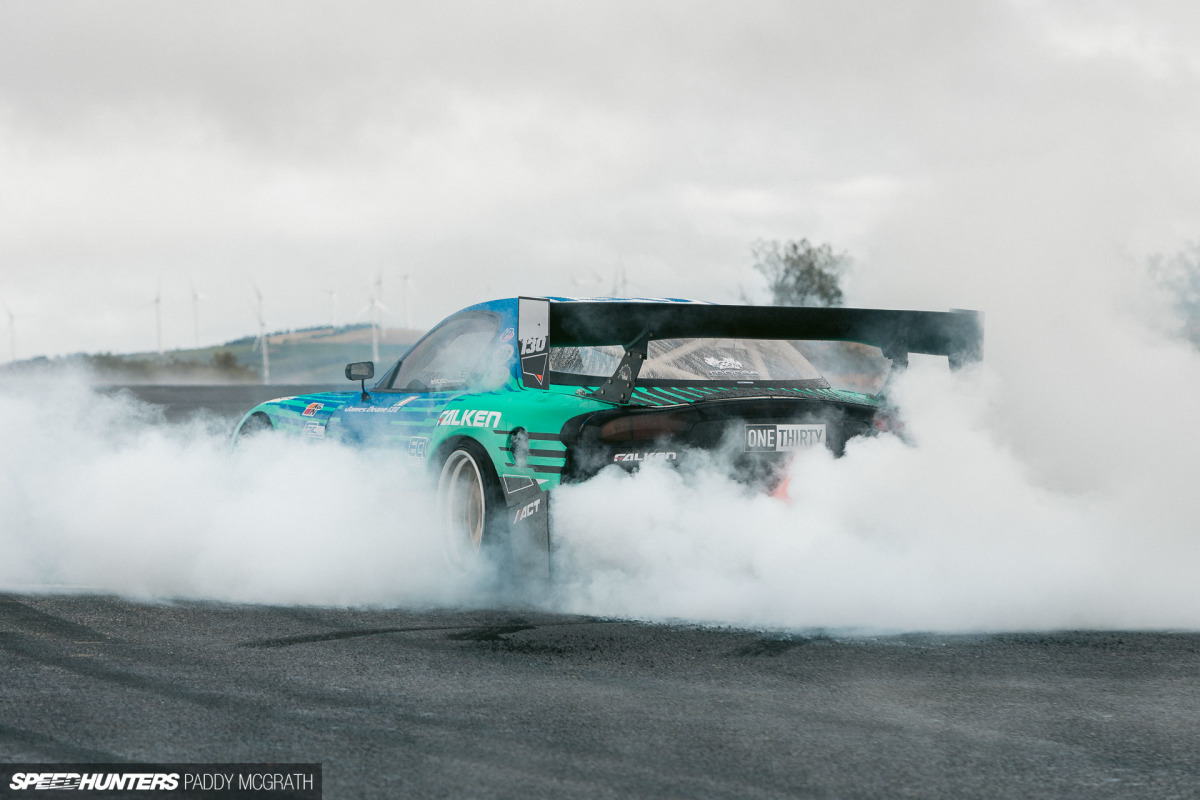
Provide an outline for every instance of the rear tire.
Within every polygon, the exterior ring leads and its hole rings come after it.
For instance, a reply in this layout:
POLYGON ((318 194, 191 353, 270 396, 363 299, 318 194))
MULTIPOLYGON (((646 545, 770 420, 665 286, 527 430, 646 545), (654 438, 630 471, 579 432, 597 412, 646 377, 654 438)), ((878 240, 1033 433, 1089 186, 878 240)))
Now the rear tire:
POLYGON ((485 555, 501 556, 507 543, 506 516, 502 512, 505 507, 499 481, 489 459, 477 443, 467 440, 458 445, 445 460, 439 477, 437 493, 438 519, 447 560, 456 570, 467 571, 473 569, 485 555))

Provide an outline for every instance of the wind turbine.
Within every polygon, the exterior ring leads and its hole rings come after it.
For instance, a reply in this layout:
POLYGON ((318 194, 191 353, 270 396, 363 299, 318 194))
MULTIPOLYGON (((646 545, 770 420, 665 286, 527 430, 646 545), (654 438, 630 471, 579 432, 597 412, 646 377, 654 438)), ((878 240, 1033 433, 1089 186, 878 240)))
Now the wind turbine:
POLYGON ((10 361, 15 363, 16 359, 15 317, 10 307, 4 302, 4 308, 8 318, 10 337, 10 361))
POLYGON ((617 297, 624 297, 628 296, 628 290, 625 266, 623 258, 619 260, 619 265, 614 269, 613 286, 610 296, 617 297))
POLYGON ((412 322, 411 307, 412 281, 412 276, 406 273, 403 277, 404 285, 404 300, 405 328, 411 330, 413 326, 412 322))
POLYGON ((259 326, 259 334, 254 344, 254 350, 261 347, 262 359, 262 383, 266 385, 270 384, 269 347, 263 311, 263 296, 256 284, 252 284, 256 299, 256 310, 259 326))
POLYGON ((162 301, 161 294, 161 279, 153 302, 156 309, 156 336, 157 352, 160 356, 164 353, 162 339, 162 312, 161 305, 162 301))
POLYGON ((382 271, 376 279, 372 286, 368 305, 359 312, 359 316, 369 312, 372 332, 372 354, 374 362, 379 363, 380 311, 391 313, 389 308, 381 302, 382 288, 382 271))
POLYGON ((205 295, 198 293, 194 284, 189 277, 189 284, 191 292, 193 314, 194 330, 194 342, 197 349, 200 347, 200 331, 198 311, 199 302, 203 300, 207 299, 205 295))

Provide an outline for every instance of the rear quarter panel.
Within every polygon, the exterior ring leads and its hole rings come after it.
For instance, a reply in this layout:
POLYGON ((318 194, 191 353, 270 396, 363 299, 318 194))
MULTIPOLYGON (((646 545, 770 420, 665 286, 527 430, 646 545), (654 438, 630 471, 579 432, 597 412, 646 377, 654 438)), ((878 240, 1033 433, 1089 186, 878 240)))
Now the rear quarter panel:
POLYGON ((546 491, 559 485, 566 459, 566 452, 560 433, 566 420, 581 414, 613 407, 609 404, 573 394, 531 389, 519 389, 512 391, 460 396, 451 400, 437 419, 431 439, 431 457, 440 461, 451 452, 457 440, 465 436, 479 442, 490 456, 498 474, 517 475, 532 478, 546 491), (523 430, 529 437, 529 456, 521 464, 514 450, 515 433, 523 430))

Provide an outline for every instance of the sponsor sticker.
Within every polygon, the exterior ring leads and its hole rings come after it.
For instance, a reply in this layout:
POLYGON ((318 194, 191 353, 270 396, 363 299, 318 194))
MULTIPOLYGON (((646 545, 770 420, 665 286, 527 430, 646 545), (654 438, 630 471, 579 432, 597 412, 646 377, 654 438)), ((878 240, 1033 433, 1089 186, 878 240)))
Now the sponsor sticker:
POLYGON ((303 435, 312 438, 324 438, 325 434, 325 426, 316 421, 310 421, 305 424, 303 431, 303 435))
POLYGON ((827 445, 826 424, 747 424, 745 428, 745 452, 791 452, 827 445))
POLYGON ((427 458, 428 452, 429 439, 424 437, 411 437, 409 443, 409 456, 423 460, 427 458))
POLYGON ((747 369, 741 361, 733 358, 705 357, 704 362, 711 368, 707 371, 710 377, 757 378, 760 374, 757 370, 747 369))
POLYGON ((353 406, 344 408, 345 413, 397 413, 406 405, 416 399, 418 395, 412 395, 397 401, 388 407, 378 406, 353 406))
POLYGON ((302 416, 310 417, 315 416, 317 411, 323 408, 323 403, 310 403, 302 413, 302 416))
POLYGON ((500 336, 499 341, 503 343, 511 341, 515 335, 515 330, 511 327, 509 327, 504 329, 504 330, 500 336))
POLYGON ((709 366, 719 370, 741 370, 744 368, 742 362, 736 359, 728 358, 705 357, 704 360, 709 366))
POLYGON ((677 460, 677 453, 673 451, 653 451, 649 452, 619 453, 614 455, 613 462, 636 462, 656 460, 670 461, 677 460))
POLYGON ((541 499, 540 498, 517 510, 516 514, 513 520, 514 524, 518 523, 536 513, 540 507, 541 499))
POLYGON ((488 428, 501 428, 501 412, 482 410, 458 409, 448 409, 440 414, 434 427, 446 425, 450 426, 488 428))

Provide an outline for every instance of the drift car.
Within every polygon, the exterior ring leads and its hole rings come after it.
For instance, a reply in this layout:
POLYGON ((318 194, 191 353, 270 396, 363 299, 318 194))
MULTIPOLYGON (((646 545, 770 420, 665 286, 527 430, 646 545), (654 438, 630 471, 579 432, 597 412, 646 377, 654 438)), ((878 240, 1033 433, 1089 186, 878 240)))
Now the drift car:
POLYGON ((438 503, 448 557, 465 568, 488 549, 518 571, 544 571, 548 562, 550 493, 563 482, 585 480, 611 464, 630 469, 650 461, 676 464, 701 450, 727 453, 735 477, 771 487, 794 452, 823 447, 840 456, 848 439, 885 430, 891 417, 882 392, 865 384, 907 364, 909 353, 943 355, 955 369, 982 356, 981 316, 971 311, 938 312, 713 305, 680 300, 647 301, 517 297, 478 304, 451 315, 422 338, 368 390, 365 381, 375 378, 372 362, 348 364, 345 377, 361 382, 361 390, 280 398, 256 406, 238 423, 235 439, 268 430, 296 436, 393 447, 428 466, 437 479, 438 503), (814 362, 839 377, 836 389, 814 362))

